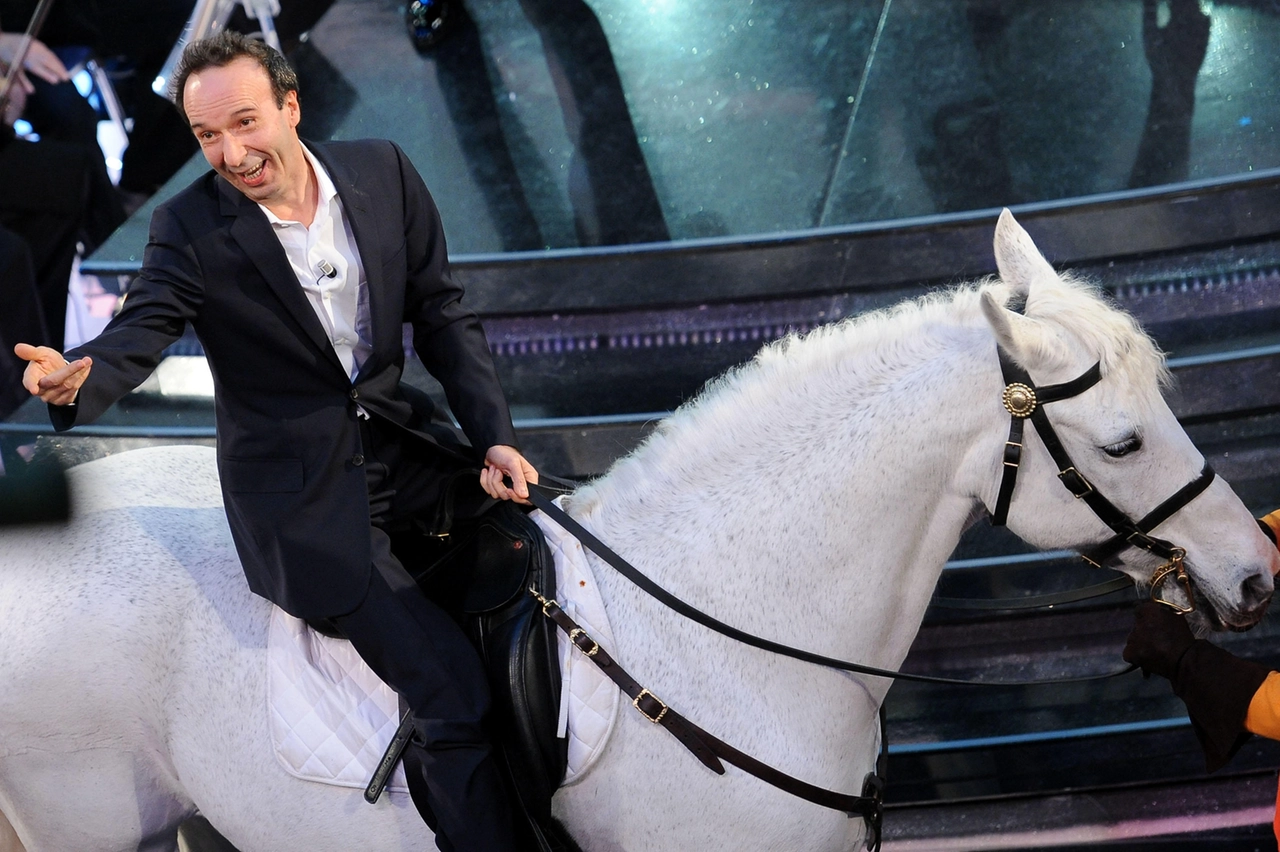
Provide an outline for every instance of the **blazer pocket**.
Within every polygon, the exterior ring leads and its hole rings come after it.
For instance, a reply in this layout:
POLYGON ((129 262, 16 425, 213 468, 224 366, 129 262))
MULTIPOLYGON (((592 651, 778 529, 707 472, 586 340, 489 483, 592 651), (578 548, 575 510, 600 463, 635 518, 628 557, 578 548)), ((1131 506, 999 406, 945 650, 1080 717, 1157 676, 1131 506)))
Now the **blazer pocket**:
POLYGON ((220 473, 223 487, 229 491, 251 493, 284 493, 301 491, 304 483, 304 471, 301 459, 248 459, 226 458, 222 460, 220 473))

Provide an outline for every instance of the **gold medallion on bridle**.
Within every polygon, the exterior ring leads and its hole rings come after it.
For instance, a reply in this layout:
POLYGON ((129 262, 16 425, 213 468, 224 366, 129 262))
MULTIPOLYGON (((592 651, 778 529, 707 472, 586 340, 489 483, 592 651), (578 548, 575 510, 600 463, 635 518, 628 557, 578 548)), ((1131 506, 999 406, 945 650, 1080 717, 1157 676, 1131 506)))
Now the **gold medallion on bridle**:
POLYGON ((1005 407, 1013 417, 1025 418, 1030 416, 1036 408, 1037 402, 1034 389, 1024 384, 1015 382, 1007 385, 1002 395, 1002 400, 1005 407))

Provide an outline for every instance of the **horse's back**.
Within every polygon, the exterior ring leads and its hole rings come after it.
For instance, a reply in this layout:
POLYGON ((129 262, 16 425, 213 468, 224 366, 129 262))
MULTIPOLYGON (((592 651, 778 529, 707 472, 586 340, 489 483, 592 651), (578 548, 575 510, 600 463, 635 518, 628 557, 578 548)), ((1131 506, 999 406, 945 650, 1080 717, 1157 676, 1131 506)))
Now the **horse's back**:
POLYGON ((266 643, 271 604, 249 592, 227 527, 212 449, 185 446, 147 448, 97 460, 68 471, 74 508, 71 523, 6 531, 0 537, 0 705, 0 810, 29 838, 28 851, 113 848, 175 849, 177 825, 197 808, 241 850, 427 849, 431 836, 405 795, 386 795, 374 808, 364 804, 360 791, 300 781, 287 774, 275 759, 267 722, 266 643))

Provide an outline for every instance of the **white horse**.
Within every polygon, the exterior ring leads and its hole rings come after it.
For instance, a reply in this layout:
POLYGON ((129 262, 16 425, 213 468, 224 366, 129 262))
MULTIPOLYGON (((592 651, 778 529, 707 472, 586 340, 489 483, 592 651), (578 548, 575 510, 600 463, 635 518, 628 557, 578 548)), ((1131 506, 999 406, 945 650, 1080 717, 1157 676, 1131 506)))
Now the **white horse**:
MULTIPOLYGON (((1042 385, 1070 380, 1100 361, 1102 380, 1079 396, 1050 404, 1048 414, 1076 464, 1097 488, 1131 517, 1140 517, 1198 475, 1204 462, 1161 398, 1162 358, 1131 318, 1106 305, 1089 287, 1058 277, 1007 211, 996 227, 997 278, 772 345, 669 418, 641 448, 567 501, 570 513, 657 582, 723 622, 800 648, 891 669, 900 665, 917 631, 942 565, 966 527, 995 503, 1008 427, 997 342, 1042 385), (1014 297, 1026 303, 1025 316, 1004 307, 1014 297)), ((210 450, 157 448, 92 462, 71 471, 77 511, 73 525, 4 532, 0 540, 0 805, 28 852, 175 848, 176 825, 198 809, 243 852, 428 849, 432 839, 405 796, 391 795, 372 808, 354 791, 292 779, 275 762, 267 731, 264 652, 270 606, 245 588, 223 518, 210 450)), ((597 562, 595 567, 616 639, 612 655, 673 708, 744 751, 814 785, 857 794, 877 755, 877 710, 890 684, 882 678, 842 674, 745 647, 673 615, 597 562)), ((708 771, 667 733, 627 708, 594 768, 555 797, 554 811, 587 850, 844 850, 863 835, 861 822, 790 796, 731 767, 723 778, 708 771)), ((1244 628, 1258 620, 1269 597, 1278 555, 1230 488, 1219 479, 1154 532, 1182 547, 1200 601, 1225 626, 1244 628)), ((1112 532, 1062 486, 1044 447, 1031 429, 1007 524, 1039 548, 1075 548, 1103 541, 1112 532)), ((1159 560, 1131 549, 1124 570, 1143 582, 1159 560)))

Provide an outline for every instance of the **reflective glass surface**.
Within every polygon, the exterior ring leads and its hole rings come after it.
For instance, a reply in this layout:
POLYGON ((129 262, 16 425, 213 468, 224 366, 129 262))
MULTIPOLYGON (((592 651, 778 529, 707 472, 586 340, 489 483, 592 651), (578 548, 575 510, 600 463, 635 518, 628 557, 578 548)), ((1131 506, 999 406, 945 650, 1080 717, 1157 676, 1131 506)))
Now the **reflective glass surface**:
MULTIPOLYGON (((302 79, 303 130, 313 139, 385 136, 400 142, 420 169, 442 208, 453 254, 472 254, 783 232, 1077 197, 1279 168, 1280 3, 1215 3, 1193 0, 558 0, 472 0, 455 4, 431 46, 416 50, 396 0, 338 0, 292 56, 302 79)), ((149 207, 99 257, 140 258, 149 207)), ((197 158, 166 190, 170 194, 205 168, 197 158)))
POLYGON ((547 203, 545 243, 571 246, 576 235, 557 223, 584 204, 573 183, 583 175, 595 196, 640 192, 631 182, 643 178, 593 118, 625 102, 671 238, 764 233, 1051 200, 1280 166, 1276 88, 1280 21, 1274 4, 1208 4, 1130 0, 1003 2, 999 0, 884 0, 880 2, 717 0, 595 0, 578 15, 537 15, 538 1, 470 3, 497 73, 492 83, 506 123, 544 141, 515 158, 519 175, 556 179, 532 186, 547 203), (607 43, 591 44, 595 17, 607 43), (611 90, 610 55, 622 90, 611 90))
POLYGON ((609 39, 674 238, 719 232, 737 234, 818 227, 1065 198, 1280 166, 1276 90, 1280 22, 1275 4, 1053 0, 888 0, 860 3, 729 0, 594 0, 609 39))
POLYGON ((757 0, 596 0, 593 5, 607 33, 674 238, 801 229, 1072 197, 1195 178, 1209 178, 1280 165, 1276 87, 1280 24, 1274 4, 1145 3, 1134 0, 1003 2, 999 0, 885 0, 881 2, 761 2, 757 0))
MULTIPOLYGON (((545 246, 660 239, 664 225, 672 239, 787 231, 1081 196, 1280 166, 1276 88, 1280 18, 1275 4, 1053 0, 888 0, 854 3, 837 0, 596 0, 592 2, 480 0, 468 4, 492 76, 489 81, 513 170, 500 190, 477 181, 480 193, 525 191, 530 217, 512 204, 492 217, 506 244, 530 244, 519 223, 532 219, 545 246), (662 221, 653 220, 649 186, 661 209, 662 221)), ((500 172, 493 144, 464 150, 472 176, 500 172)), ((462 25, 427 59, 443 71, 469 33, 462 25)), ((464 239, 463 252, 502 248, 464 239)), ((481 96, 472 89, 445 96, 465 100, 481 96)))

